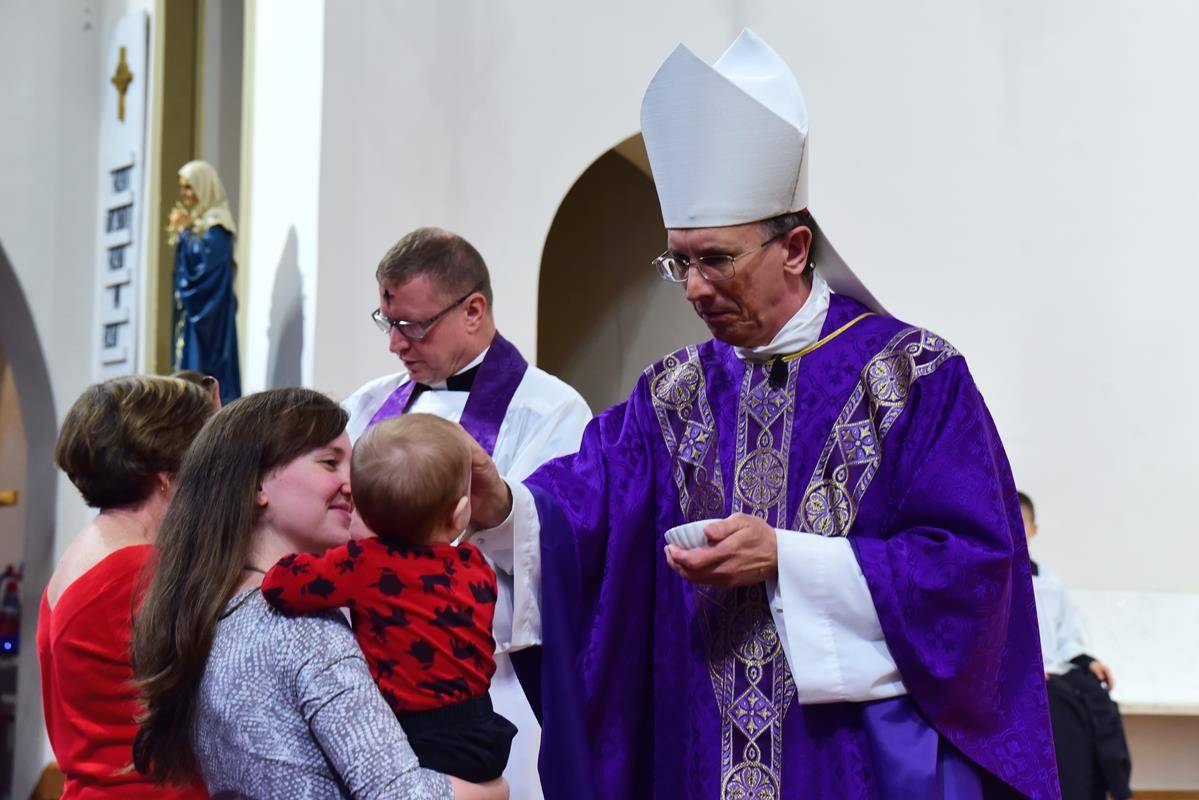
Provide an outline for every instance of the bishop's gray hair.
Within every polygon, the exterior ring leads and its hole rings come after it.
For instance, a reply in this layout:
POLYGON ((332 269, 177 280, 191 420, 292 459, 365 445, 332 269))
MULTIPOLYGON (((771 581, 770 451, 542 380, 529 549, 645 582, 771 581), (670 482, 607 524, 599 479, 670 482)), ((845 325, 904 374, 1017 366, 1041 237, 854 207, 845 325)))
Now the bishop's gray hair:
MULTIPOLYGON (((816 229, 815 220, 806 208, 796 212, 792 212, 767 219, 760 223, 764 228, 767 238, 771 238, 785 234, 798 227, 804 226, 810 228, 814 234, 816 229)), ((815 265, 812 248, 809 248, 808 259, 803 275, 810 283, 815 265)))

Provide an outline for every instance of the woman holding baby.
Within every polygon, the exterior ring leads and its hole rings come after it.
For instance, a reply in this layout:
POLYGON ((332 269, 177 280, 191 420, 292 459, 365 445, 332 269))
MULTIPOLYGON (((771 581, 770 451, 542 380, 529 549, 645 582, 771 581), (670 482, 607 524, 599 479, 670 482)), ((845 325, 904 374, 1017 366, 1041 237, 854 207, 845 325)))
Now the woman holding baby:
POLYGON ((325 396, 299 388, 261 392, 235 401, 212 418, 185 456, 174 496, 159 533, 156 570, 134 625, 132 655, 147 710, 132 746, 136 768, 162 782, 185 783, 200 775, 214 798, 507 798, 503 780, 477 785, 421 768, 394 713, 379 693, 349 626, 337 611, 290 617, 271 610, 260 590, 264 571, 285 555, 297 552, 318 553, 348 542, 352 503, 349 486, 350 443, 345 433, 346 413, 325 396))

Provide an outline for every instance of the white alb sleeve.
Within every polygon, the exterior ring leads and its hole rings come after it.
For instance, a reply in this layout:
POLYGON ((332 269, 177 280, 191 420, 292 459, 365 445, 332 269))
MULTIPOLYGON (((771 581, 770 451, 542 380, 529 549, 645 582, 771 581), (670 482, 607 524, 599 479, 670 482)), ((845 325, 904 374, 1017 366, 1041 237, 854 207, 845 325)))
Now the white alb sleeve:
POLYGON ((795 683, 799 703, 815 703, 875 700, 907 694, 887 644, 865 579, 848 539, 777 529, 778 581, 767 583, 771 612, 795 683))
POLYGON ((531 492, 521 483, 510 483, 513 503, 508 519, 496 527, 478 532, 469 540, 486 555, 496 569, 498 581, 497 604, 493 631, 498 653, 540 645, 542 632, 540 609, 541 595, 540 522, 531 492))
POLYGON ((544 464, 557 457, 577 452, 585 429, 592 416, 588 407, 576 394, 564 398, 562 402, 544 414, 527 413, 524 420, 525 435, 517 440, 517 450, 503 474, 506 478, 522 481, 544 464))
MULTIPOLYGON (((1069 662, 1073 659, 1086 653, 1086 636, 1081 615, 1071 601, 1063 585, 1059 585, 1060 610, 1057 635, 1058 655, 1061 662, 1069 662)), ((1072 665, 1065 663, 1067 669, 1072 665)))

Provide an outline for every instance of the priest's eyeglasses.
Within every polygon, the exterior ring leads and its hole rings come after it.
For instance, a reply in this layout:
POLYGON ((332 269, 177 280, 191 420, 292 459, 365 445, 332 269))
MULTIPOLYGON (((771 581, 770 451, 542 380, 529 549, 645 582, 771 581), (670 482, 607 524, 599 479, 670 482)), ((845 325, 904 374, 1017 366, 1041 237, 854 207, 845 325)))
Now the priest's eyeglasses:
POLYGON ((420 321, 393 320, 389 318, 378 307, 371 312, 371 318, 382 333, 389 333, 394 327, 402 336, 411 341, 421 341, 426 338, 431 328, 451 311, 459 306, 474 294, 482 289, 484 283, 480 282, 466 294, 462 296, 430 318, 420 321))
POLYGON ((691 266, 695 266, 706 280, 713 282, 727 281, 734 277, 736 261, 759 251, 776 241, 785 234, 781 233, 773 236, 754 248, 736 255, 711 255, 690 259, 667 250, 651 262, 662 279, 676 283, 685 283, 691 266))

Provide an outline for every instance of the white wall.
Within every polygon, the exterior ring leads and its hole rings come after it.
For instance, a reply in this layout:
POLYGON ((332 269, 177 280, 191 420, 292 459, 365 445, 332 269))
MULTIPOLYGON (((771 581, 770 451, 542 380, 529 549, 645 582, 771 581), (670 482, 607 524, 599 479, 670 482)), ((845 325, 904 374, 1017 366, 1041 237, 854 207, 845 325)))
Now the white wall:
POLYGON ((1193 105, 1176 102, 1199 91, 1199 69, 1186 32, 1199 26, 1199 5, 1178 3, 1058 3, 880 5, 878 16, 839 38, 836 60, 796 47, 790 57, 802 76, 811 75, 810 102, 816 116, 815 206, 846 254, 896 312, 946 333, 967 355, 1003 435, 1018 482, 1037 499, 1041 531, 1036 550, 1072 587, 1196 591, 1196 519, 1185 512, 1189 483, 1199 471, 1199 426, 1183 409, 1193 404, 1197 378, 1186 366, 1197 339, 1165 296, 1190 297, 1196 290, 1196 246, 1188 228, 1199 207, 1199 158, 1192 146, 1199 124, 1193 105))
MULTIPOLYGON (((95 11, 82 5, 22 3, 5 9, 5 24, 0 27, 0 49, 9 64, 37 65, 33 68, 0 70, 0 106, 6 109, 5 124, 0 127, 0 219, 0 240, 19 284, 21 306, 34 309, 33 328, 18 335, 39 340, 44 351, 59 353, 50 373, 54 396, 31 398, 44 408, 61 406, 61 398, 79 390, 90 373, 96 198, 95 194, 97 143, 89 127, 77 124, 78 117, 97 120, 99 92, 95 78, 100 58, 99 20, 95 11)), ((27 796, 33 778, 48 759, 45 741, 35 732, 40 716, 40 689, 33 647, 27 646, 18 666, 17 748, 13 796, 27 796)), ((22 600, 26 610, 24 640, 31 642, 37 600, 57 547, 43 541, 28 572, 22 600)), ((84 519, 83 505, 58 482, 56 518, 67 525, 84 519)), ((9 333, 4 344, 16 372, 22 371, 15 360, 32 349, 9 333)), ((14 313, 17 297, 0 298, 6 316, 14 313)), ((45 432, 33 431, 29 439, 46 444, 45 432)), ((26 492, 26 511, 37 517, 29 505, 39 500, 26 492)), ((32 392, 35 387, 16 385, 17 391, 32 392)), ((43 508, 44 518, 53 518, 54 510, 43 508)))
MULTIPOLYGON (((7 115, 5 125, 0 126, 0 171, 6 191, 0 193, 0 237, 35 317, 36 335, 51 354, 51 376, 59 415, 89 381, 91 370, 95 234, 99 214, 95 192, 98 146, 94 126, 100 114, 101 16, 93 3, 19 3, 5 9, 5 24, 0 27, 0 50, 11 64, 37 65, 36 69, 0 70, 0 96, 7 115)), ((59 518, 65 525, 85 519, 84 508, 72 491, 60 493, 59 518)))
POLYGON ((1099 590, 1074 590, 1069 597, 1083 621, 1088 651, 1099 655, 1117 677, 1112 695, 1126 713, 1199 716, 1199 686, 1195 666, 1199 661, 1199 593, 1099 590))
POLYGON ((1194 591, 1199 538, 1186 501, 1190 481, 1199 471, 1199 424, 1190 412, 1199 377, 1186 366, 1197 340, 1182 302, 1198 289, 1190 221, 1199 213, 1199 115, 1185 99, 1199 94, 1199 64, 1187 37, 1199 27, 1199 6, 1188 3, 991 2, 886 4, 701 2, 560 4, 545 0, 517 4, 328 2, 325 29, 325 91, 321 148, 320 293, 313 371, 318 386, 340 394, 395 365, 366 314, 373 300, 373 269, 384 250, 409 228, 432 223, 456 229, 478 245, 495 275, 498 323, 531 356, 535 346, 537 272, 544 239, 559 203, 586 165, 637 128, 640 97, 655 69, 679 39, 710 60, 748 23, 778 48, 802 80, 813 122, 813 210, 843 253, 895 314, 943 333, 966 353, 1004 437, 1019 483, 1038 500, 1043 533, 1037 551, 1072 587, 1194 591))
POLYGON ((372 376, 395 370, 395 360, 367 316, 376 299, 373 272, 381 255, 404 233, 420 225, 437 224, 462 233, 480 249, 492 270, 498 325, 531 358, 535 353, 538 269, 543 245, 557 208, 575 180, 601 154, 636 131, 640 92, 661 46, 648 55, 634 43, 615 45, 611 32, 656 11, 626 2, 602 11, 600 5, 532 3, 329 3, 326 21, 326 83, 332 90, 326 92, 322 149, 321 290, 315 370, 318 386, 342 395, 372 376))
POLYGON ((247 47, 252 49, 253 72, 245 77, 251 84, 253 133, 249 146, 249 186, 242 186, 242 202, 249 206, 248 248, 245 268, 249 269, 247 295, 241 301, 248 304, 242 380, 245 393, 276 385, 313 383, 312 357, 315 325, 322 94, 324 3, 320 0, 262 0, 255 4, 256 16, 246 31, 247 47))

